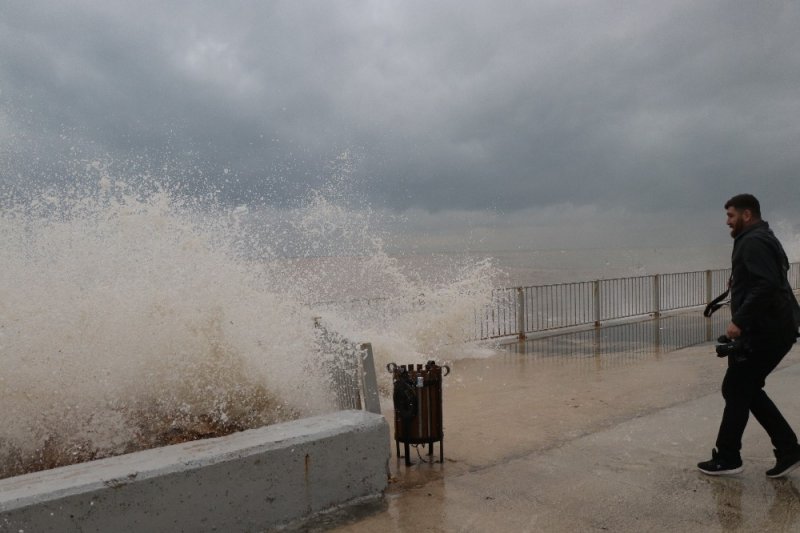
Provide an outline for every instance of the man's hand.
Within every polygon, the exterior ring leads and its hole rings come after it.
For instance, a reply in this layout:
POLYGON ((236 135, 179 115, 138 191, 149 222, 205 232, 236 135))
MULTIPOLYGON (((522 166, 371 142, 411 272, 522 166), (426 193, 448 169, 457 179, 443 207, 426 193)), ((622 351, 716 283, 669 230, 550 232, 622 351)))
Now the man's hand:
POLYGON ((741 336, 741 330, 734 322, 730 322, 727 327, 726 332, 726 336, 730 339, 735 339, 741 336))

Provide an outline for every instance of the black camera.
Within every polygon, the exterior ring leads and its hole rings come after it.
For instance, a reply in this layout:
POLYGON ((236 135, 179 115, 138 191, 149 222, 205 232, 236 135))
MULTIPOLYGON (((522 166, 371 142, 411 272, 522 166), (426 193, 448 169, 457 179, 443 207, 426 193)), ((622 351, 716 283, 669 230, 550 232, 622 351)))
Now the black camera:
POLYGON ((730 357, 736 362, 745 362, 752 351, 748 342, 741 338, 731 339, 724 335, 717 339, 718 344, 715 346, 715 350, 718 357, 730 357))

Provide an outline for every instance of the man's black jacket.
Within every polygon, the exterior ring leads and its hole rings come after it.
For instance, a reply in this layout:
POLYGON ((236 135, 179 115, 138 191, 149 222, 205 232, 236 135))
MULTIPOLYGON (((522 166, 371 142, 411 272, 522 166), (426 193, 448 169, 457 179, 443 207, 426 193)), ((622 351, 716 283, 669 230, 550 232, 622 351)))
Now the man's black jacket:
POLYGON ((734 240, 732 257, 731 300, 732 321, 742 330, 744 335, 756 340, 784 342, 793 340, 796 336, 800 318, 800 309, 787 278, 789 266, 787 257, 780 243, 766 221, 760 221, 744 229, 734 240))

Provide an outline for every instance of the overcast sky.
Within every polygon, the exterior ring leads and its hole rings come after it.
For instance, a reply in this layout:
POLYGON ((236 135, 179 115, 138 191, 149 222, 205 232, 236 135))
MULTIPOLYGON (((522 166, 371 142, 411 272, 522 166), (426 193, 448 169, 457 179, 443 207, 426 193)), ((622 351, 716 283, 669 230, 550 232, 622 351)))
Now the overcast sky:
POLYGON ((721 204, 736 192, 752 192, 761 198, 768 219, 778 218, 789 229, 800 229, 800 3, 793 1, 644 0, 640 1, 562 0, 489 1, 183 1, 157 2, 0 0, 0 175, 3 184, 72 180, 84 160, 103 159, 121 174, 149 172, 198 190, 219 189, 223 201, 291 206, 339 170, 346 153, 360 201, 410 218, 410 232, 456 231, 467 226, 491 242, 494 230, 525 246, 553 246, 565 235, 536 239, 537 227, 565 226, 575 243, 620 232, 653 245, 727 237, 721 204))

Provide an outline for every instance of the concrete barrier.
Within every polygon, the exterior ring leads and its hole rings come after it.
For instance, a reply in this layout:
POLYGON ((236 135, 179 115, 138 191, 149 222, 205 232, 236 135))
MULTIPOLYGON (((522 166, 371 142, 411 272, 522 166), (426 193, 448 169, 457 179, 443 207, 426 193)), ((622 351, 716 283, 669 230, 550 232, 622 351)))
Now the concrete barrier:
POLYGON ((334 413, 247 431, 224 437, 191 442, 0 480, 0 531, 27 532, 120 531, 261 531, 301 519, 331 508, 381 495, 386 486, 390 451, 388 426, 383 417, 363 411, 341 411, 334 413))

